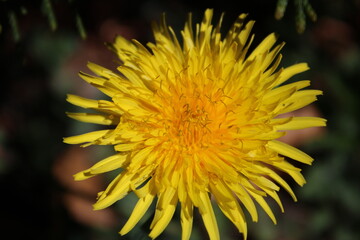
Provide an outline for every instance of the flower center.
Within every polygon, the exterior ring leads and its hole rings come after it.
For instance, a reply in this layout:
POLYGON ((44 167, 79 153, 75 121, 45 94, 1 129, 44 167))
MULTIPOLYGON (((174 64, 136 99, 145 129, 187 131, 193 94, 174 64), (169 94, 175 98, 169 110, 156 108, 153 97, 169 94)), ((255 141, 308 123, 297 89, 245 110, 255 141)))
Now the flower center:
POLYGON ((185 146, 189 147, 195 144, 200 145, 206 141, 206 137, 211 131, 207 126, 211 121, 208 116, 208 114, 205 108, 201 103, 196 101, 184 104, 182 108, 178 113, 179 119, 174 122, 175 133, 177 129, 177 134, 180 142, 179 143, 185 146))
POLYGON ((202 91, 192 90, 186 90, 179 95, 170 97, 170 99, 166 99, 167 105, 171 111, 165 111, 164 119, 166 119, 165 127, 169 141, 174 148, 190 153, 193 153, 200 149, 206 148, 210 146, 212 142, 219 140, 222 123, 225 121, 226 115, 226 106, 223 101, 219 101, 220 98, 217 99, 214 97, 217 93, 211 94, 202 91))
POLYGON ((187 149, 195 147, 203 142, 204 142, 204 137, 211 131, 205 127, 212 120, 209 120, 207 111, 204 105, 200 98, 194 98, 194 96, 189 96, 181 95, 173 104, 173 111, 170 117, 169 136, 172 142, 182 149, 184 148, 187 149))

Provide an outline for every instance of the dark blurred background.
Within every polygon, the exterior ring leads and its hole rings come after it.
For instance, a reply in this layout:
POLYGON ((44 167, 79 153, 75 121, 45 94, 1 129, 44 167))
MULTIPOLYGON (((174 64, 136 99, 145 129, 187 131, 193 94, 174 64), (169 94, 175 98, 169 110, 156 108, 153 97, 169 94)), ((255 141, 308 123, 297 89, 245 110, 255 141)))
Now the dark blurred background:
MULTIPOLYGON (((151 21, 159 19, 162 13, 166 12, 168 23, 178 32, 183 27, 188 11, 193 12, 195 22, 199 22, 206 8, 215 8, 215 23, 222 12, 226 12, 223 27, 224 34, 240 13, 249 13, 249 19, 255 19, 255 44, 260 42, 268 33, 276 32, 286 44, 282 52, 284 56, 282 66, 288 66, 298 62, 308 62, 311 70, 293 79, 312 79, 312 88, 324 90, 324 95, 314 104, 295 113, 300 116, 320 116, 328 119, 328 128, 316 128, 299 131, 287 135, 283 140, 300 148, 316 158, 312 166, 301 166, 308 183, 301 188, 291 183, 299 200, 296 204, 289 195, 280 190, 285 209, 284 214, 270 201, 279 223, 275 227, 261 209, 259 223, 252 223, 248 213, 249 227, 249 240, 351 240, 360 239, 360 153, 359 136, 360 26, 360 0, 316 0, 310 1, 318 16, 317 22, 311 22, 307 17, 305 33, 298 35, 295 24, 296 8, 290 0, 283 19, 279 21, 274 18, 277 0, 230 1, 226 0, 212 2, 169 0, 125 1, 63 0, 44 1, 36 0, 32 1, 0 0, 0 64, 1 68, 0 95, 0 186, 1 197, 0 226, 2 236, 7 236, 11 239, 67 239, 71 240, 106 239, 147 239, 148 227, 152 214, 150 210, 139 225, 124 238, 117 234, 129 215, 136 199, 133 194, 108 209, 94 212, 91 206, 94 202, 97 194, 114 175, 110 174, 82 182, 73 182, 72 175, 108 155, 112 148, 68 146, 62 143, 62 137, 94 130, 98 127, 66 118, 65 112, 80 110, 65 102, 66 94, 70 93, 92 98, 103 98, 99 92, 81 80, 76 74, 80 71, 86 71, 86 63, 90 61, 112 69, 116 69, 117 61, 115 56, 103 43, 112 41, 119 34, 129 39, 135 38, 144 44, 152 40, 151 21), (53 8, 49 12, 49 2, 53 8)), ((227 240, 243 238, 216 208, 222 239, 227 240)), ((159 239, 180 239, 180 223, 177 215, 159 239)), ((192 240, 208 239, 200 218, 196 214, 192 240)))

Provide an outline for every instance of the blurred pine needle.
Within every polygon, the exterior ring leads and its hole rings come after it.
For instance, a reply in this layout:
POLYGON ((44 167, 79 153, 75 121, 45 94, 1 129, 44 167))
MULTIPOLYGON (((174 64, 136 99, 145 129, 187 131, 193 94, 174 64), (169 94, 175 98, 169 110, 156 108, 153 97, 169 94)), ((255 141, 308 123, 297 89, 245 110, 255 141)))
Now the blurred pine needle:
POLYGON ((43 13, 47 16, 50 27, 52 31, 55 31, 57 27, 57 22, 53 8, 50 0, 43 0, 42 5, 42 9, 43 13))
POLYGON ((86 39, 87 36, 86 31, 83 24, 82 20, 79 14, 77 13, 75 17, 76 19, 76 25, 80 35, 82 39, 86 39))
MULTIPOLYGON (((309 17, 311 21, 315 22, 317 19, 317 15, 309 1, 310 0, 294 0, 295 12, 295 21, 296 29, 298 33, 302 33, 305 31, 306 27, 306 16, 308 16, 309 17)), ((277 20, 281 20, 283 17, 285 13, 287 5, 289 0, 278 0, 274 15, 277 20)))
MULTIPOLYGON (((21 24, 19 24, 21 17, 29 14, 28 9, 32 9, 34 2, 28 1, 23 1, 19 4, 16 0, 0 0, 0 14, 4 14, 4 16, 7 16, 7 23, 0 22, 0 35, 7 31, 6 25, 8 24, 14 42, 17 43, 21 40, 21 24)), ((58 21, 54 10, 53 3, 55 1, 47 0, 43 0, 36 3, 39 5, 34 9, 38 9, 46 18, 51 31, 55 32, 58 28, 58 21)), ((81 38, 85 40, 87 36, 85 27, 82 19, 76 8, 73 6, 76 0, 69 0, 67 1, 61 1, 64 3, 70 5, 71 8, 75 8, 73 12, 74 25, 75 25, 81 38)))
POLYGON ((14 41, 17 42, 20 40, 20 33, 17 21, 17 18, 15 12, 11 11, 8 14, 9 24, 11 28, 14 41))

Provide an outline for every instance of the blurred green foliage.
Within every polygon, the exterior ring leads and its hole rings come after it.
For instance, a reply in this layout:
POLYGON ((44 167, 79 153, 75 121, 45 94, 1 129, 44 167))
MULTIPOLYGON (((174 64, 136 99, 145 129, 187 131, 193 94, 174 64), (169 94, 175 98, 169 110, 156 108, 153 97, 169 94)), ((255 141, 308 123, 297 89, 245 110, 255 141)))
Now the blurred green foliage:
MULTIPOLYGON (((77 10, 77 5, 82 3, 86 3, 86 1, 77 0, 35 0, 31 1, 17 0, 2 0, 0 3, 0 15, 7 16, 7 20, 4 17, 0 18, 0 35, 2 32, 2 25, 8 26, 8 27, 12 34, 13 40, 15 42, 19 42, 21 39, 21 33, 23 29, 18 25, 18 21, 23 18, 27 15, 37 15, 41 12, 42 14, 47 20, 48 25, 51 31, 55 31, 58 27, 58 23, 56 14, 54 10, 54 2, 56 7, 65 6, 69 9, 72 16, 73 22, 76 27, 81 38, 86 38, 86 31, 82 22, 82 20, 77 10)), ((37 21, 33 21, 31 27, 36 28, 38 23, 37 21)))
MULTIPOLYGON (((42 13, 47 19, 51 31, 55 31, 58 27, 57 18, 53 6, 53 0, 30 1, 2 0, 0 3, 0 14, 8 15, 8 23, 11 30, 14 42, 19 42, 21 39, 21 29, 19 28, 18 21, 19 16, 28 14, 28 9, 34 6, 40 8, 42 13)), ((316 13, 308 0, 293 0, 295 9, 295 20, 298 33, 302 33, 305 31, 306 21, 305 13, 312 21, 316 21, 317 17, 316 13)), ((82 19, 77 11, 76 7, 71 7, 75 10, 74 14, 75 24, 81 38, 85 39, 87 34, 82 19)), ((278 20, 282 19, 285 13, 288 4, 288 0, 277 0, 275 11, 275 18, 278 20)), ((64 4, 73 5, 86 4, 86 1, 77 0, 54 0, 55 4, 61 2, 64 4)), ((4 19, 0 23, 0 35, 2 31, 2 27, 4 19)))
MULTIPOLYGON (((314 23, 317 19, 317 15, 311 4, 309 0, 294 0, 295 12, 295 18, 296 28, 298 32, 298 33, 302 33, 305 31, 306 23, 306 14, 314 23)), ((288 0, 277 0, 277 3, 275 13, 275 18, 279 20, 282 19, 285 13, 288 4, 288 0)))
MULTIPOLYGON (((134 36, 144 43, 151 40, 150 22, 158 18, 163 11, 167 13, 168 22, 178 30, 182 28, 188 11, 192 11, 196 20, 200 19, 205 8, 213 7, 218 17, 225 10, 224 32, 239 13, 248 12, 251 18, 256 20, 254 31, 257 43, 273 30, 280 35, 280 40, 287 43, 283 51, 284 59, 282 67, 304 61, 309 63, 311 70, 299 77, 311 79, 314 88, 323 90, 324 94, 315 105, 328 121, 328 126, 325 134, 300 147, 316 159, 312 167, 300 165, 308 182, 303 188, 292 185, 299 200, 296 204, 284 191, 280 191, 286 212, 282 215, 275 203, 273 208, 278 221, 277 227, 273 225, 267 216, 259 208, 259 223, 252 223, 248 214, 249 226, 249 240, 297 239, 335 240, 360 239, 358 224, 360 220, 360 176, 358 172, 360 168, 359 99, 360 60, 359 1, 313 0, 310 5, 316 10, 318 21, 308 25, 302 36, 297 34, 290 19, 296 15, 296 8, 287 8, 282 21, 275 21, 272 11, 285 1, 253 1, 244 1, 237 8, 229 1, 200 3, 188 0, 184 1, 147 0, 143 1, 51 1, 53 12, 52 28, 58 31, 49 31, 48 19, 38 15, 42 1, 33 1, 31 5, 24 1, 0 1, 7 6, 1 9, 0 60, 2 75, 0 91, 0 189, 4 196, 0 201, 6 206, 0 215, 0 222, 5 236, 9 234, 14 239, 22 239, 33 235, 37 239, 146 239, 153 212, 149 211, 133 231, 121 238, 117 233, 130 213, 136 198, 133 194, 113 206, 119 221, 116 226, 107 228, 92 227, 77 220, 64 204, 63 195, 70 192, 52 173, 57 159, 63 155, 67 148, 61 141, 62 137, 88 131, 92 126, 67 119, 64 112, 74 110, 65 100, 66 94, 84 90, 85 83, 81 83, 76 75, 71 75, 64 70, 73 67, 83 69, 87 60, 92 61, 99 59, 93 51, 94 42, 102 47, 104 41, 111 41, 102 37, 103 22, 115 21, 123 33, 134 36), (73 59, 87 53, 84 49, 90 52, 87 59, 79 63, 73 59), (16 45, 13 39, 21 39, 16 45), (11 14, 22 17, 13 18, 11 14)), ((214 205, 223 240, 241 239, 241 235, 214 205)), ((180 225, 178 211, 172 222, 159 239, 179 239, 180 225)), ((206 239, 207 234, 198 213, 196 213, 192 240, 206 239)), ((108 149, 100 150, 100 146, 91 149, 94 161, 108 155, 108 149)), ((304 13, 311 16, 311 11, 304 5, 304 13)), ((108 51, 104 45, 100 51, 108 51)), ((112 174, 108 174, 106 178, 111 179, 112 174)))

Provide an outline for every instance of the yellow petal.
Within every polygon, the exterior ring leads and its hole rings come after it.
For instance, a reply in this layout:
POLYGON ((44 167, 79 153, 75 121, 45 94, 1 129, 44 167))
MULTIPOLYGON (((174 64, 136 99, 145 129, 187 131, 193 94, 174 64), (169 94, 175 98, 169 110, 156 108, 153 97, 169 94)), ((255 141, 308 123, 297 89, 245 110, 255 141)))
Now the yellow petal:
POLYGON ((112 77, 117 77, 119 76, 112 71, 108 69, 94 63, 90 62, 88 62, 87 66, 91 71, 99 76, 106 77, 108 79, 112 77))
POLYGON ((117 95, 113 97, 113 100, 116 105, 122 110, 130 114, 140 116, 147 115, 151 114, 151 110, 152 111, 158 112, 154 106, 151 106, 151 103, 146 103, 142 101, 141 100, 123 96, 122 94, 117 94, 117 95))
POLYGON ((290 97, 294 92, 298 90, 306 87, 310 85, 310 81, 306 80, 302 81, 299 81, 294 83, 283 85, 285 86, 278 87, 272 90, 264 95, 263 100, 266 104, 270 104, 280 99, 284 99, 290 97))
POLYGON ((118 67, 119 72, 121 72, 134 86, 143 88, 147 89, 147 88, 139 74, 136 73, 135 70, 130 68, 131 67, 127 67, 123 65, 118 67))
POLYGON ((277 39, 275 34, 273 33, 269 35, 255 48, 255 49, 250 55, 248 58, 248 60, 252 60, 256 57, 270 50, 275 43, 277 39))
POLYGON ((144 142, 145 145, 150 146, 157 145, 161 140, 159 138, 153 137, 155 138, 149 138, 145 141, 144 142))
POLYGON ((139 143, 135 142, 136 143, 127 143, 116 145, 115 145, 114 149, 116 150, 114 151, 123 152, 130 151, 135 149, 137 145, 138 147, 139 143))
POLYGON ((199 205, 198 207, 204 223, 206 229, 209 235, 210 240, 220 240, 219 230, 218 227, 214 212, 207 192, 200 191, 199 194, 200 200, 199 205))
POLYGON ((98 108, 98 101, 96 100, 84 98, 76 95, 68 94, 66 100, 72 104, 83 108, 98 108))
POLYGON ((258 215, 256 207, 253 200, 245 189, 239 184, 230 183, 230 187, 234 192, 239 199, 244 205, 250 214, 252 218, 253 221, 256 222, 258 221, 258 215))
POLYGON ((117 154, 113 155, 100 161, 88 169, 80 172, 74 175, 75 180, 80 181, 78 180, 83 180, 99 174, 111 171, 119 168, 123 166, 127 159, 127 155, 117 154))
POLYGON ((274 110, 277 114, 281 114, 294 111, 303 107, 317 100, 317 95, 321 95, 323 91, 317 90, 303 90, 295 93, 290 97, 284 101, 279 106, 276 110, 274 110))
POLYGON ((307 128, 312 127, 319 127, 326 126, 326 119, 315 117, 294 117, 289 121, 283 124, 277 125, 274 127, 278 130, 294 130, 307 128))
POLYGON ((270 218, 273 222, 274 224, 278 224, 277 223, 275 216, 272 211, 268 204, 264 199, 265 198, 261 196, 253 193, 254 192, 249 191, 250 195, 253 197, 266 213, 270 218))
MULTIPOLYGON (((248 40, 248 38, 250 34, 252 29, 255 22, 250 20, 251 21, 247 22, 243 29, 238 36, 238 41, 242 47, 243 48, 248 40)), ((240 14, 238 18, 242 26, 245 18, 246 18, 247 14, 240 14)))
POLYGON ((132 55, 133 54, 135 53, 136 54, 137 49, 135 45, 130 41, 121 36, 118 35, 115 40, 115 43, 111 45, 112 48, 114 52, 118 54, 120 60, 121 59, 123 61, 127 61, 131 59, 132 55))
POLYGON ((284 42, 274 47, 270 52, 269 48, 268 51, 265 52, 265 55, 262 61, 261 65, 261 69, 267 69, 264 73, 263 77, 267 77, 269 76, 277 69, 280 62, 279 61, 279 55, 281 59, 281 57, 279 54, 280 50, 282 49, 285 44, 284 42))
POLYGON ((297 199, 294 193, 291 188, 283 178, 282 178, 275 172, 269 168, 264 166, 265 167, 261 167, 263 171, 265 171, 268 175, 270 177, 280 184, 292 197, 295 200, 293 201, 297 201, 297 199))
POLYGON ((95 131, 79 135, 76 136, 66 137, 63 139, 64 143, 71 144, 76 144, 90 142, 96 141, 96 140, 113 131, 114 130, 98 130, 100 131, 95 131))
POLYGON ((121 172, 123 173, 119 174, 117 178, 115 178, 107 188, 100 196, 98 200, 93 206, 94 210, 98 210, 103 209, 110 206, 110 205, 126 196, 131 189, 131 178, 133 177, 134 173, 121 172))
POLYGON ((211 182, 210 185, 211 191, 215 198, 221 210, 227 218, 231 220, 238 229, 238 231, 243 233, 244 235, 244 239, 248 238, 247 237, 247 226, 243 212, 239 205, 237 200, 234 198, 233 193, 223 182, 224 181, 220 180, 215 183, 211 182))
POLYGON ((263 190, 265 190, 265 189, 278 191, 280 189, 275 183, 263 176, 260 176, 255 179, 254 178, 254 183, 258 186, 263 190))
POLYGON ((150 233, 149 232, 149 237, 154 238, 155 238, 161 234, 167 226, 172 218, 176 208, 178 200, 177 195, 176 193, 175 195, 175 190, 170 188, 166 190, 164 194, 159 198, 157 208, 157 212, 158 216, 155 216, 153 221, 151 224, 150 228, 152 229, 150 233))
POLYGON ((120 115, 124 113, 118 108, 116 106, 113 102, 111 102, 104 100, 97 100, 89 99, 70 94, 68 94, 66 100, 70 103, 77 106, 87 109, 92 109, 103 112, 120 116, 120 115))
MULTIPOLYGON (((285 161, 280 161, 282 162, 273 162, 272 165, 276 167, 280 170, 287 173, 288 174, 295 180, 295 182, 301 186, 303 186, 306 182, 302 174, 300 173, 301 169, 295 167, 289 163, 285 161)), ((296 201, 295 198, 294 200, 296 201)))
MULTIPOLYGON (((111 83, 110 85, 108 80, 103 78, 104 77, 97 77, 81 72, 79 74, 80 77, 101 91, 105 94, 111 97, 115 95, 118 91, 112 84, 111 83)), ((103 76, 102 74, 101 76, 103 76)))
POLYGON ((185 201, 181 202, 181 207, 180 218, 182 230, 181 240, 189 240, 191 235, 193 222, 193 205, 189 197, 187 197, 185 201))
MULTIPOLYGON (((143 197, 139 199, 132 212, 131 215, 119 233, 122 235, 126 234, 136 225, 146 212, 147 210, 150 206, 154 199, 155 195, 152 191, 154 190, 151 188, 146 187, 147 191, 143 197)), ((146 185, 151 185, 149 181, 146 185)))
POLYGON ((298 149, 291 146, 282 142, 274 140, 267 142, 267 147, 282 155, 298 161, 307 164, 311 164, 313 160, 310 156, 303 152, 298 149))
POLYGON ((281 84, 286 81, 290 78, 297 74, 305 71, 309 69, 307 63, 299 63, 294 65, 293 65, 281 70, 280 72, 280 76, 272 83, 271 88, 275 87, 281 84))
POLYGON ((276 192, 276 191, 265 189, 264 190, 268 195, 274 199, 280 208, 281 212, 284 212, 284 208, 280 199, 277 193, 276 192))
POLYGON ((132 156, 131 162, 129 166, 129 168, 135 168, 141 166, 143 164, 142 161, 149 156, 151 152, 153 149, 153 147, 146 147, 140 150, 141 151, 136 152, 134 156, 132 156))
POLYGON ((84 113, 66 113, 69 117, 79 121, 90 123, 100 124, 105 125, 114 125, 119 123, 119 119, 117 116, 111 115, 96 114, 84 113))

